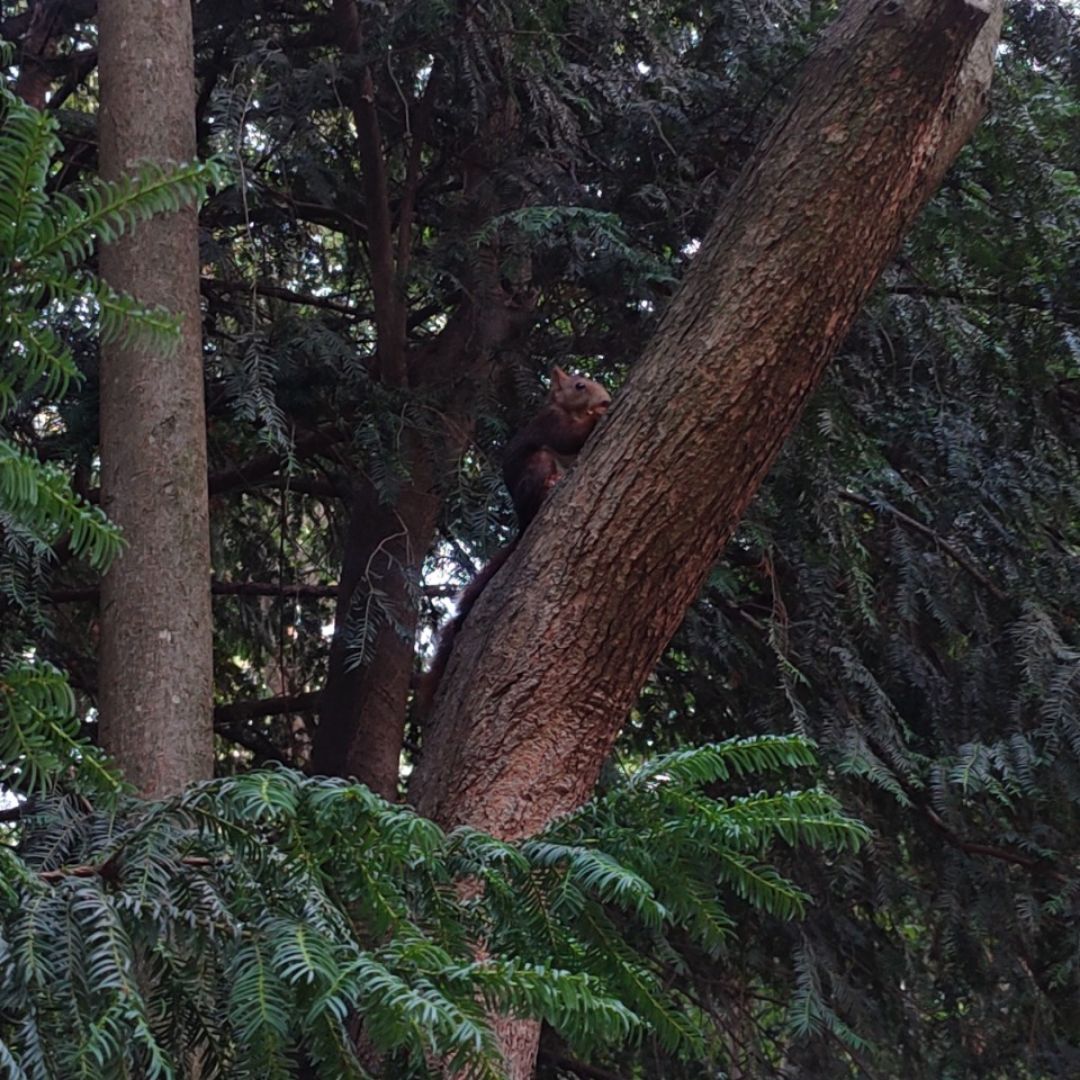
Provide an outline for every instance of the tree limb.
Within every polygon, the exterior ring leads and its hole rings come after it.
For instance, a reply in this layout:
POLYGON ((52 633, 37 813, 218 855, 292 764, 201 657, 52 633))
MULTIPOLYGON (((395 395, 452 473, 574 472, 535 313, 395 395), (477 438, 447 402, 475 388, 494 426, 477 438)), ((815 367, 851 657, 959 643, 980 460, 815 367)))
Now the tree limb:
POLYGON ((870 510, 875 513, 887 512, 903 526, 928 538, 944 553, 999 600, 1007 601, 1010 597, 1002 590, 982 571, 975 566, 954 546, 929 527, 885 502, 877 503, 866 497, 847 491, 839 491, 837 497, 870 510))
MULTIPOLYGON (((89 864, 63 867, 52 870, 41 871, 38 875, 42 881, 53 883, 61 881, 68 877, 87 878, 100 877, 108 879, 115 875, 115 867, 111 859, 99 864, 89 864)), ((206 857, 188 856, 178 860, 182 865, 198 868, 204 868, 214 865, 214 861, 206 857)))
MULTIPOLYGON (((280 452, 270 452, 251 459, 246 463, 218 473, 211 473, 208 480, 210 496, 219 495, 238 488, 255 487, 282 468, 283 456, 280 452)), ((296 457, 302 459, 323 453, 347 439, 346 433, 338 426, 326 426, 300 435, 294 440, 293 451, 296 457)))
MULTIPOLYGON (((375 89, 370 67, 364 65, 358 86, 350 80, 348 101, 354 117, 365 198, 364 207, 374 300, 379 374, 388 385, 401 387, 406 384, 404 337, 394 264, 392 232, 386 166, 375 100, 375 89)), ((355 0, 334 0, 334 10, 342 37, 342 50, 347 56, 358 57, 362 54, 362 37, 359 14, 355 0)))
POLYGON ((1080 312, 1060 306, 1052 299, 1027 290, 1014 291, 968 290, 963 289, 910 284, 889 286, 886 291, 892 295, 909 296, 932 299, 952 300, 964 304, 1007 305, 1016 306, 1049 313, 1065 321, 1075 323, 1080 321, 1080 312))
POLYGON ((214 712, 215 730, 238 724, 248 720, 295 713, 313 712, 318 706, 319 692, 305 692, 299 694, 241 701, 215 707, 214 712))
POLYGON ((203 275, 200 280, 202 292, 208 294, 227 294, 232 293, 248 295, 253 291, 261 296, 300 305, 334 311, 351 319, 361 320, 370 318, 369 313, 356 310, 355 306, 327 297, 323 297, 261 282, 251 282, 231 280, 220 280, 203 275))

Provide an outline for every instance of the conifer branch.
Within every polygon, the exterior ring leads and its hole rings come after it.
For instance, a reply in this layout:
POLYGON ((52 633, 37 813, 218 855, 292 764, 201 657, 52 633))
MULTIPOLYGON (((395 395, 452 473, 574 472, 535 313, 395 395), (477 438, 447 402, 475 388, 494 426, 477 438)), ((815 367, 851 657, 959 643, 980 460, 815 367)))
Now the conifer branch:
POLYGON ((242 701, 217 706, 214 711, 214 719, 215 727, 222 727, 248 720, 280 715, 313 711, 317 707, 320 696, 320 692, 306 692, 299 694, 242 701))
POLYGON ((930 539, 938 548, 985 588, 998 600, 1005 601, 1009 600, 1009 595, 1002 590, 981 570, 974 565, 953 545, 942 537, 932 529, 882 500, 876 501, 849 491, 839 491, 838 496, 843 500, 870 510, 876 513, 888 513, 901 525, 930 539))

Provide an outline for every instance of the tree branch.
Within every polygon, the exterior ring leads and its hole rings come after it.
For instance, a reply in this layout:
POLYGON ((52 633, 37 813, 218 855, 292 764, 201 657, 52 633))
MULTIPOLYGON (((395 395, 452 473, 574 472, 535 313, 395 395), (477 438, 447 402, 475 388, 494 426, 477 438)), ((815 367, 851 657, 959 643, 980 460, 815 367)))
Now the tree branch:
POLYGON ((213 581, 211 588, 213 595, 256 596, 302 598, 336 598, 338 588, 337 584, 321 585, 297 583, 229 582, 213 581))
MULTIPOLYGON (((208 480, 210 496, 219 495, 238 488, 255 487, 282 468, 283 455, 277 452, 271 452, 251 459, 248 463, 217 473, 211 473, 208 480)), ((308 458, 324 452, 346 439, 346 433, 334 426, 327 426, 297 437, 294 443, 293 452, 297 458, 308 458)))
MULTIPOLYGON (((210 586, 212 595, 235 596, 309 598, 334 598, 337 593, 337 585, 318 585, 297 583, 227 582, 213 581, 210 586)), ((99 585, 50 589, 47 595, 49 601, 56 604, 97 600, 100 592, 99 585)))
POLYGON ((214 720, 215 730, 251 720, 272 716, 315 711, 320 697, 319 692, 307 692, 299 694, 241 701, 214 707, 214 720))
POLYGON ((1056 304, 1053 299, 1042 296, 1030 291, 1007 291, 973 290, 910 284, 890 286, 886 291, 893 295, 909 296, 933 299, 953 300, 963 304, 1002 305, 1016 306, 1049 313, 1065 321, 1080 322, 1080 312, 1056 304))
MULTIPOLYGON (((283 597, 298 599, 332 599, 338 596, 339 584, 322 585, 299 583, 229 582, 214 580, 211 584, 211 593, 218 596, 283 597)), ((99 585, 54 588, 48 591, 47 598, 51 603, 57 604, 98 600, 100 590, 99 585)), ((419 591, 425 596, 432 598, 443 598, 453 596, 461 590, 456 585, 425 585, 419 591)))
MULTIPOLYGON (((45 882, 55 883, 69 877, 86 878, 99 877, 110 879, 115 875, 115 865, 111 858, 100 864, 91 864, 63 867, 52 870, 41 871, 38 876, 45 882)), ((205 868, 213 865, 213 860, 205 857, 193 856, 186 856, 178 861, 183 865, 198 868, 205 868)))
MULTIPOLYGON (((419 171, 422 149, 428 135, 436 81, 441 72, 441 61, 436 57, 424 89, 417 113, 416 123, 412 132, 406 168, 405 181, 399 209, 398 231, 397 276, 401 283, 407 278, 411 255, 412 229, 417 194, 420 184, 419 171)), ((399 332, 404 333, 404 327, 399 327, 399 332)), ((402 304, 400 312, 405 312, 402 304)))
POLYGON ((912 517, 886 503, 876 503, 866 497, 847 491, 839 491, 837 497, 877 513, 887 512, 903 526, 928 538, 944 553, 999 600, 1004 601, 1010 600, 1008 594, 1002 590, 982 571, 975 566, 955 547, 930 528, 912 517))
POLYGON ((351 305, 334 299, 296 291, 285 287, 271 285, 260 282, 249 282, 234 280, 220 280, 202 275, 200 282, 201 291, 206 294, 229 294, 233 293, 248 295, 253 291, 261 296, 299 305, 334 311, 351 319, 361 320, 371 318, 368 312, 358 311, 351 305))
POLYGON ((967 840, 953 832, 932 808, 923 804, 917 804, 931 824, 941 833, 947 844, 967 854, 984 856, 1024 867, 1029 870, 1042 865, 1048 865, 1047 861, 1038 857, 987 844, 967 840))
POLYGON ((268 740, 249 728, 238 727, 229 725, 214 729, 216 735, 254 754, 257 761, 274 762, 288 768, 297 768, 296 763, 283 753, 268 740))

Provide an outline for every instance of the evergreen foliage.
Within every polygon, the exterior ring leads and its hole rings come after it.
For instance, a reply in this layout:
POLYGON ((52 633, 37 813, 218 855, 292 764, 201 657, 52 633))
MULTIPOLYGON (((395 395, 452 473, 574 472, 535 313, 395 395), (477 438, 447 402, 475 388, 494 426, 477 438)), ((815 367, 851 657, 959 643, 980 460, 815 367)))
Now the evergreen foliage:
MULTIPOLYGON (((183 1070, 185 1035, 232 1076, 242 1058, 291 1071, 348 1048, 335 1043, 361 1001, 374 1043, 404 1073, 432 1050, 492 1065, 481 998, 547 1016, 540 1074, 696 1078, 707 1071, 754 1077, 1056 1078, 1080 1073, 1074 838, 1080 787, 1078 438, 1079 28, 1068 5, 1012 0, 990 115, 887 274, 789 446, 632 714, 601 797, 541 837, 513 846, 463 831, 448 837, 346 785, 246 770, 270 759, 304 766, 327 661, 326 639, 358 494, 372 487, 390 516, 413 471, 431 470, 442 508, 425 581, 410 581, 409 601, 435 622, 448 581, 462 582, 513 530, 497 467, 504 438, 535 408, 543 369, 556 362, 618 385, 652 331, 711 216, 791 85, 791 71, 835 3, 477 3, 458 10, 434 0, 380 7, 356 56, 344 57, 326 4, 196 0, 201 152, 228 155, 236 179, 201 210, 214 567, 218 584, 254 587, 215 601, 220 780, 169 804, 97 809, 55 801, 18 826, 18 854, 6 850, 5 934, 24 923, 19 901, 38 898, 59 1007, 34 1014, 50 1053, 100 1053, 183 1070), (346 76, 372 69, 393 215, 402 211, 413 145, 419 145, 415 243, 401 286, 410 355, 425 355, 467 298, 474 265, 492 257, 505 280, 526 279, 537 300, 527 337, 504 342, 488 379, 415 393, 376 379, 373 268, 346 76), (745 776, 807 762, 791 730, 814 739, 823 782, 873 835, 857 852, 820 791, 754 795, 745 776), (119 941, 103 996, 66 963, 64 927, 100 956, 119 941), (460 458, 440 420, 467 390, 469 446, 460 458), (478 930, 493 943, 490 973, 467 948, 478 930), (53 871, 101 867, 122 850, 116 878, 53 871), (826 855, 764 846, 769 838, 823 845, 826 855), (484 885, 474 896, 449 887, 459 872, 484 885), (384 908, 358 919, 343 897, 384 908)), ((122 223, 73 145, 93 98, 80 95, 61 118, 63 164, 50 166, 49 122, 5 103, 0 222, 3 322, 1 378, 1 644, 14 692, 0 694, 0 751, 6 785, 39 790, 85 760, 94 682, 92 601, 49 604, 50 596, 91 593, 117 541, 89 503, 96 465, 96 346, 85 321, 100 299, 77 272, 91 228, 122 223), (100 193, 81 226, 60 201, 77 181, 100 193)), ((363 565, 348 619, 350 664, 367 672, 384 629, 403 637, 408 613, 387 587, 392 568, 363 565)), ((10 952, 2 1054, 31 1053, 28 1003, 45 1001, 22 953, 10 952)))
POLYGON ((867 832, 820 791, 709 797, 702 786, 734 773, 752 780, 815 762, 806 742, 789 738, 736 741, 656 761, 535 839, 512 846, 466 828, 447 834, 409 810, 382 802, 363 787, 277 769, 201 784, 164 803, 120 799, 98 812, 71 798, 37 802, 20 821, 13 845, 0 845, 0 1056, 12 1077, 185 1076, 198 1064, 204 1076, 294 1076, 301 1063, 323 1076, 379 1076, 426 1076, 429 1061, 445 1060, 477 1077, 503 1075, 489 1025, 489 1009, 542 1017, 573 1047, 634 1044, 651 1030, 669 1052, 696 1060, 717 1053, 708 1021, 669 979, 668 967, 687 944, 717 951, 732 937, 740 910, 762 908, 787 919, 801 913, 805 895, 765 860, 778 844, 830 852, 858 848, 867 832), (362 1054, 356 1052, 354 1017, 363 1017, 362 1054))

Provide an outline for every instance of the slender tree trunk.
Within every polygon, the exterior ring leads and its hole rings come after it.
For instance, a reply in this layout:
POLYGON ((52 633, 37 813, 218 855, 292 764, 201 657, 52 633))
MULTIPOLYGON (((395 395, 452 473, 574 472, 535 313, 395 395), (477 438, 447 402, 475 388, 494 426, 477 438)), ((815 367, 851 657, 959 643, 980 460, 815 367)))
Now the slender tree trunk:
MULTIPOLYGON (((359 482, 350 503, 348 526, 326 685, 322 694, 312 762, 315 772, 355 777, 386 798, 396 799, 407 703, 414 662, 414 639, 417 620, 416 595, 422 560, 432 545, 440 504, 432 448, 416 435, 406 435, 406 457, 409 479, 394 504, 386 505, 367 479, 359 482), (375 589, 381 593, 380 604, 390 606, 394 619, 378 627, 365 662, 350 647, 350 640, 362 628, 364 603, 375 589)), ((498 260, 493 254, 478 267, 475 287, 486 303, 464 302, 430 351, 415 354, 410 365, 414 384, 431 392, 441 382, 442 450, 447 464, 458 459, 472 437, 477 389, 491 379, 496 351, 532 319, 532 296, 508 295, 497 279, 498 260)))
MULTIPOLYGON (((458 638, 410 792, 421 811, 448 826, 466 822, 508 839, 529 835, 586 799, 633 701, 758 488, 878 275, 981 115, 1000 21, 1001 0, 851 0, 812 56, 791 102, 729 196, 652 343, 570 479, 558 486, 511 561, 485 591, 458 638)), ((499 1025, 511 1078, 531 1076, 538 1028, 526 1022, 499 1025)))
MULTIPOLYGON (((122 528, 128 546, 103 581, 100 690, 101 739, 141 794, 156 797, 213 774, 211 614, 207 482, 196 209, 188 208, 142 225, 132 235, 103 250, 100 264, 106 281, 147 304, 164 306, 183 320, 180 346, 166 351, 137 340, 102 348, 101 389, 102 506, 122 528)), ((99 6, 101 99, 99 131, 102 174, 111 179, 132 173, 140 162, 178 163, 195 157, 195 95, 190 2, 186 0, 102 0, 99 6)))
POLYGON ((351 500, 327 680, 320 702, 320 719, 313 750, 312 766, 315 772, 356 777, 386 799, 396 800, 407 703, 414 658, 413 642, 417 621, 416 591, 420 580, 421 563, 432 542, 439 502, 430 477, 430 464, 419 446, 409 456, 409 485, 393 505, 384 505, 368 480, 359 480, 351 500), (378 628, 369 636, 363 623, 371 619, 378 628), (359 643, 367 637, 368 657, 362 656, 359 643), (393 614, 388 622, 381 612, 388 606, 393 614))

